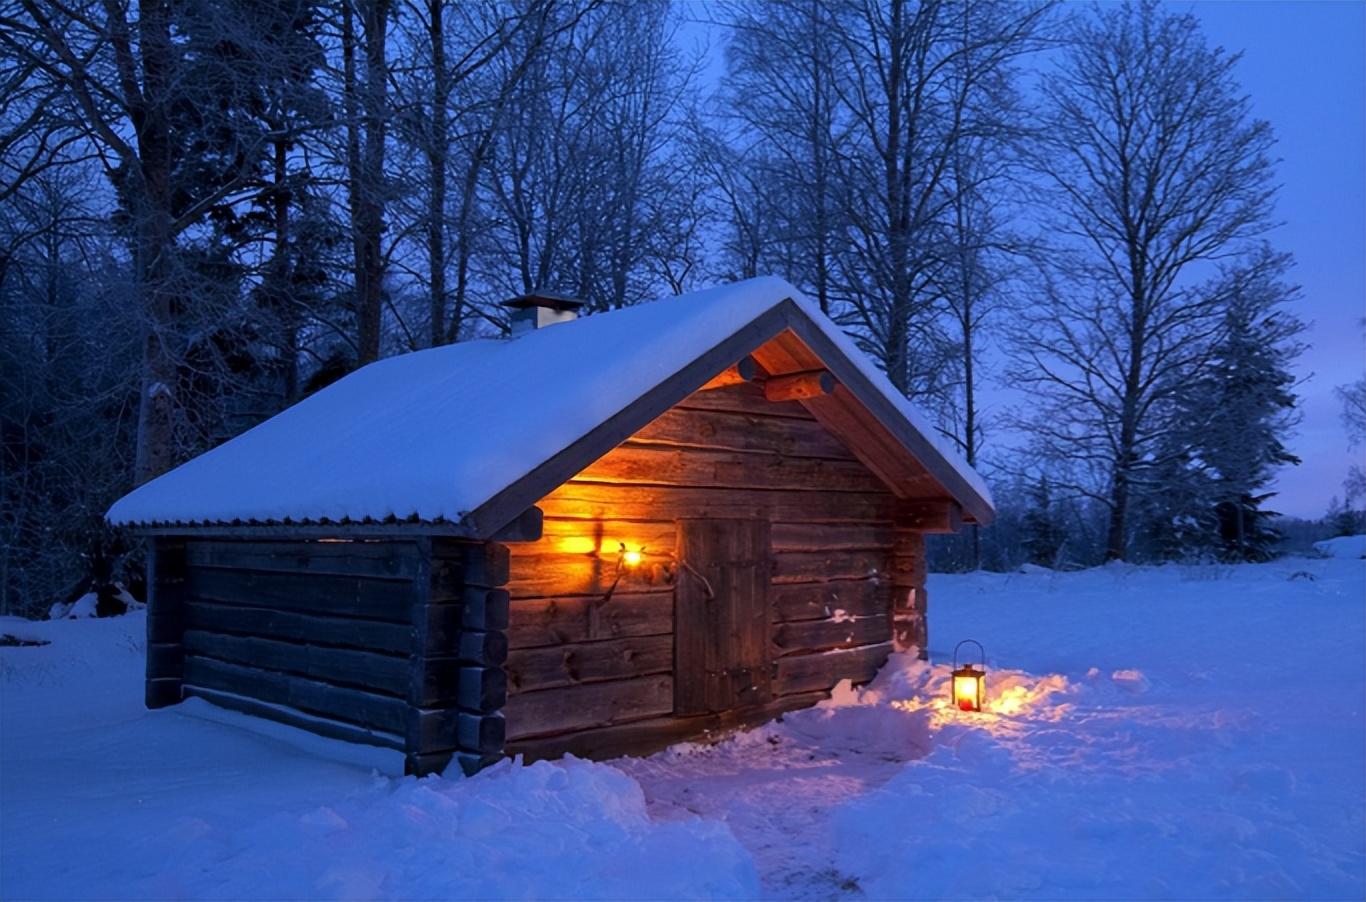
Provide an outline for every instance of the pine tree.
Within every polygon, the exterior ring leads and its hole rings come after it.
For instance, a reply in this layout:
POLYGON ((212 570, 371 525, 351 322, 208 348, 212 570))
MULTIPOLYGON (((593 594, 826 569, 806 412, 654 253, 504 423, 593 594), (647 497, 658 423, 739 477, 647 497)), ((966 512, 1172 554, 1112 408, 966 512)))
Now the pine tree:
POLYGON ((1297 340, 1304 323, 1280 307, 1296 295, 1296 289, 1280 280, 1290 265, 1287 257, 1264 253, 1248 268, 1232 273, 1227 280, 1227 301, 1222 328, 1202 372, 1181 395, 1186 435, 1177 437, 1190 449, 1185 480, 1191 517, 1214 528, 1202 536, 1204 545, 1230 560, 1267 560, 1278 535, 1268 522, 1276 515, 1262 506, 1274 493, 1263 491, 1278 467, 1300 463, 1284 444, 1288 432, 1297 420, 1294 377, 1288 369, 1303 347, 1297 340))

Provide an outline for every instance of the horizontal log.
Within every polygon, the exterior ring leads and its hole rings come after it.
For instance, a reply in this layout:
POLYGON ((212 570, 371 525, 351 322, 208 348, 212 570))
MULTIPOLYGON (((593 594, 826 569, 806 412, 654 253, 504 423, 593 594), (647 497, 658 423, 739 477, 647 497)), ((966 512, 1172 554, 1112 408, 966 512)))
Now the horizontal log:
POLYGON ((632 550, 644 550, 647 556, 673 552, 676 526, 673 520, 641 521, 606 519, 588 521, 579 519, 548 518, 545 522, 543 538, 539 542, 511 546, 514 573, 511 581, 516 579, 518 573, 526 566, 525 559, 547 553, 582 554, 595 554, 614 562, 623 545, 632 550))
POLYGON ((885 577, 888 571, 888 553, 880 550, 847 550, 822 552, 791 552, 774 554, 774 583, 823 581, 834 578, 863 579, 873 577, 885 577))
POLYGON ((404 747, 403 738, 397 734, 367 729, 354 725, 312 716, 304 712, 265 702, 255 698, 222 691, 203 686, 186 686, 186 695, 198 697, 221 707, 291 726, 316 734, 349 742, 372 745, 402 751, 404 747))
POLYGON ((890 549, 893 541, 893 532, 888 524, 882 523, 773 523, 771 533, 774 552, 818 551, 854 549, 890 549))
POLYGON ((884 491, 864 492, 785 491, 675 486, 620 485, 572 481, 559 487, 539 502, 548 517, 585 520, 607 519, 667 521, 683 518, 707 518, 769 519, 776 522, 850 522, 891 521, 896 501, 894 496, 884 491))
POLYGON ((337 617, 360 617, 395 622, 408 622, 415 589, 408 583, 374 578, 306 573, 268 572, 195 567, 189 570, 186 579, 186 596, 201 601, 298 611, 337 617))
POLYGON ((567 754, 598 760, 605 760, 626 755, 650 755, 680 741, 711 743, 723 740, 736 731, 764 723, 791 711, 811 706, 828 697, 828 692, 818 691, 781 697, 762 707, 683 717, 665 716, 624 724, 509 742, 506 748, 507 755, 521 755, 526 762, 560 757, 567 754))
POLYGON ((578 597, 560 597, 520 600, 513 603, 508 635, 510 648, 517 649, 629 637, 667 635, 673 632, 673 591, 667 588, 646 593, 618 591, 608 600, 600 596, 578 597))
POLYGON ((857 617, 848 614, 823 620, 812 620, 782 623, 772 629, 772 640, 777 656, 801 654, 856 647, 889 641, 891 637, 891 625, 886 611, 874 615, 857 617))
MULTIPOLYGON (((355 650, 315 646, 264 639, 219 634, 190 629, 185 635, 185 647, 188 653, 267 670, 279 671, 332 683, 406 698, 410 682, 410 658, 355 650)), ((444 676, 453 681, 456 665, 451 661, 444 667, 444 676)), ((439 681, 443 674, 434 672, 429 679, 439 681)))
POLYGON ((522 564, 507 587, 516 598, 540 598, 573 595, 604 595, 615 585, 614 592, 635 593, 668 588, 670 577, 668 572, 654 560, 635 568, 618 567, 616 559, 584 554, 546 554, 519 560, 522 564))
POLYGON ((780 658, 776 663, 775 692, 782 695, 820 690, 829 690, 842 680, 848 679, 857 684, 868 682, 885 662, 892 649, 891 642, 883 642, 876 645, 780 658))
POLYGON ((829 395, 833 393, 837 384, 834 376, 827 370, 821 369, 769 377, 764 384, 765 398, 771 402, 786 401, 797 401, 829 395))
POLYGON ((422 560, 415 540, 385 541, 274 541, 192 540, 186 543, 186 555, 190 566, 213 567, 270 572, 309 573, 344 576, 361 576, 381 579, 412 580, 422 571, 422 560))
POLYGON ((824 619, 834 617, 840 611, 852 616, 866 616, 886 613, 890 606, 891 588, 886 582, 873 578, 858 580, 838 580, 822 582, 779 584, 770 588, 770 600, 774 623, 824 619))
POLYGON ((406 727, 409 707, 405 700, 338 686, 276 671, 265 670, 192 654, 186 657, 185 685, 239 695, 278 705, 283 705, 319 716, 333 718, 370 729, 402 735, 406 727))
POLYGON ((508 741, 533 736, 551 734, 650 718, 671 712, 673 707, 673 678, 667 674, 630 680, 586 684, 577 686, 522 693, 510 697, 504 711, 507 722, 508 741))
POLYGON ((697 487, 783 489, 793 491, 832 491, 877 492, 883 489, 882 483, 862 464, 855 460, 834 460, 787 456, 776 454, 700 449, 677 449, 652 445, 639 445, 628 441, 581 471, 574 480, 614 484, 636 484, 697 487))
POLYGON ((617 680, 670 672, 673 668, 673 635, 661 635, 521 649, 510 653, 506 666, 510 691, 516 693, 609 680, 617 680))
POLYGON ((853 460, 855 456, 845 445, 815 421, 732 411, 706 411, 672 408, 631 436, 632 443, 677 447, 784 454, 788 456, 853 460))
POLYGON ((897 528, 921 533, 936 534, 950 534, 958 532, 963 527, 963 511, 959 504, 950 500, 942 501, 920 501, 904 503, 899 510, 895 522, 897 528))
POLYGON ((462 626, 468 630, 480 630, 495 631, 507 629, 508 624, 510 595, 507 589, 489 589, 478 587, 468 587, 461 592, 462 626))
POLYGON ((800 402, 771 402, 766 399, 763 387, 755 381, 741 384, 736 384, 713 390, 695 392, 677 404, 674 409, 715 410, 732 411, 773 417, 780 416, 796 419, 810 420, 814 419, 800 402))
MULTIPOLYGON (((214 604, 207 602, 193 601, 186 605, 185 622, 189 628, 214 632, 406 655, 412 651, 412 627, 408 624, 339 617, 330 617, 266 608, 214 604)), ((460 610, 458 606, 433 606, 427 608, 427 651, 435 651, 450 647, 460 633, 460 610)))
POLYGON ((497 667, 503 665, 507 658, 509 646, 506 634, 500 631, 486 631, 470 630, 462 633, 459 638, 456 656, 463 662, 497 667))
POLYGON ((506 673, 502 668, 488 667, 461 666, 458 680, 458 702, 460 707, 469 711, 484 714, 493 713, 504 706, 508 698, 508 681, 506 673))

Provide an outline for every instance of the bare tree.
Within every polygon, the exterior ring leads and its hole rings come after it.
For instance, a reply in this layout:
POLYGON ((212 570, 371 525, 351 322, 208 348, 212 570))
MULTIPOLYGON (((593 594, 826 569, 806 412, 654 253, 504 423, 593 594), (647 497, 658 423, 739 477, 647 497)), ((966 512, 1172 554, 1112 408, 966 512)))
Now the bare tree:
POLYGON ((1066 486, 1104 504, 1108 510, 1107 557, 1123 558, 1128 550, 1130 508, 1156 466, 1156 444, 1175 427, 1172 400, 1184 380, 1204 363, 1221 323, 1224 298, 1208 278, 1208 263, 1241 254, 1269 227, 1273 195, 1270 127, 1255 119, 1232 74, 1239 57, 1207 46, 1192 15, 1168 13, 1154 2, 1103 8, 1093 17, 1077 17, 1072 24, 1070 49, 1043 87, 1051 108, 1043 127, 1047 140, 1038 170, 1053 189, 1049 204, 1060 213, 1047 226, 1062 242, 1050 252, 1044 304, 1020 323, 1015 381, 1032 389, 1037 402, 1032 428, 1040 453, 1068 461, 1085 476, 1066 486))

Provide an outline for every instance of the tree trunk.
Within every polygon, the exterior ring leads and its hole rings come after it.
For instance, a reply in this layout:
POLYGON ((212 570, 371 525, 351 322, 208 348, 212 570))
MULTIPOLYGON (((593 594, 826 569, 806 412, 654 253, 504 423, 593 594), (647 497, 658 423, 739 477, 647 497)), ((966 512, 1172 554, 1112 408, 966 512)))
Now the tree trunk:
POLYGON ((381 345, 383 270, 382 244, 384 229, 384 159, 387 111, 385 107, 387 94, 386 40, 390 0, 371 0, 364 5, 363 27, 366 70, 363 100, 364 140, 360 163, 359 206, 355 225, 359 247, 359 281, 357 321, 358 337, 358 364, 362 366, 378 359, 381 345))
POLYGON ((435 346, 446 342, 446 263, 444 218, 446 199, 446 173, 448 154, 447 111, 450 77, 446 66, 442 12, 445 0, 429 0, 429 23, 433 77, 433 90, 428 157, 430 180, 428 203, 427 237, 431 291, 431 344, 435 346))
POLYGON ((166 103, 172 49, 167 5, 156 0, 141 0, 139 8, 139 43, 142 60, 144 106, 136 134, 140 161, 134 176, 139 182, 130 193, 135 221, 135 280, 145 305, 142 378, 135 461, 135 483, 143 483, 169 470, 174 464, 177 371, 172 350, 167 344, 176 314, 171 275, 174 244, 171 205, 171 161, 168 114, 166 103))

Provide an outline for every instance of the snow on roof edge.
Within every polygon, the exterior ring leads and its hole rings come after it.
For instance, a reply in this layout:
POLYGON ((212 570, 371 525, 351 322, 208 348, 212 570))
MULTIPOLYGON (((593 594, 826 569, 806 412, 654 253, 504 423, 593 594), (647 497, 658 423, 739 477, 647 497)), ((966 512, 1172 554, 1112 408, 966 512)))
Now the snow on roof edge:
MULTIPOLYGON (((558 325, 512 340, 480 340, 399 355, 368 365, 248 431, 130 492, 112 505, 105 517, 113 524, 145 527, 296 524, 456 523, 664 381, 713 346, 788 299, 844 354, 990 509, 995 507, 985 481, 949 446, 845 333, 796 288, 776 277, 762 277, 690 293, 558 325), (417 474, 395 502, 375 495, 377 468, 353 467, 333 482, 319 481, 307 458, 319 457, 321 467, 337 467, 337 456, 312 454, 281 440, 282 423, 315 421, 349 395, 374 404, 373 394, 380 391, 385 415, 411 407, 423 415, 433 396, 460 396, 465 385, 489 387, 489 371, 511 362, 535 370, 541 355, 558 353, 581 370, 567 390, 570 403, 533 410, 551 421, 541 433, 497 435, 447 456, 441 471, 417 474), (593 357, 593 338, 616 351, 611 338, 620 332, 632 338, 633 350, 593 357), (279 495, 270 495, 271 464, 289 464, 291 455, 299 479, 277 478, 279 495), (213 492, 221 481, 238 481, 240 494, 258 497, 239 504, 233 493, 213 492), (635 340, 641 323, 678 340, 635 340), (522 451, 522 461, 507 466, 497 443, 522 451), (573 335, 591 346, 583 352, 565 344, 573 335), (565 418, 565 408, 590 410, 581 418, 565 418), (311 497, 297 482, 316 482, 311 497), (674 354, 676 344, 690 347, 685 355, 674 354), (256 446, 264 446, 268 454, 251 457, 256 446), (624 374, 635 386, 621 389, 624 374), (536 438, 527 449, 517 439, 536 438), (452 490, 464 477, 465 491, 452 490), (247 463, 233 467, 234 456, 247 463)), ((385 463, 397 454, 408 455, 435 435, 449 446, 451 437, 418 428, 409 444, 390 442, 370 453, 385 463)), ((346 415, 351 409, 343 404, 322 430, 339 444, 361 431, 346 415)), ((536 373, 513 373, 512 381, 538 385, 536 373)), ((457 420, 471 417, 457 405, 457 420)))

